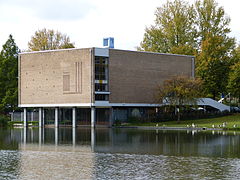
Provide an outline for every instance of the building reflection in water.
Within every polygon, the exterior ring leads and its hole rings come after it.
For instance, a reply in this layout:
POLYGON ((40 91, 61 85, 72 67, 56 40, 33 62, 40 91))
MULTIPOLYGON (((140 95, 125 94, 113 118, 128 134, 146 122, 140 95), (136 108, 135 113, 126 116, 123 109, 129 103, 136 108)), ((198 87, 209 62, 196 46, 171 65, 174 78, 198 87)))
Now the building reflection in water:
MULTIPOLYGON (((170 173, 172 177, 183 177, 184 180, 191 174, 198 179, 207 175, 212 175, 212 179, 221 179, 235 177, 238 179, 239 171, 236 171, 240 164, 240 137, 239 132, 232 133, 219 131, 210 132, 194 131, 173 131, 149 130, 127 129, 117 129, 65 128, 47 128, 33 129, 30 128, 26 129, 11 129, 7 130, 0 135, 0 142, 1 146, 0 157, 1 169, 4 173, 9 175, 10 179, 61 179, 66 176, 69 179, 135 179, 143 177, 147 179, 166 179, 170 173)), ((2 175, 0 173, 0 179, 4 179, 2 175)))
POLYGON ((106 153, 148 154, 161 155, 207 156, 226 157, 239 156, 240 152, 240 137, 238 133, 229 133, 222 131, 211 131, 207 132, 197 131, 167 131, 155 130, 157 131, 149 130, 127 129, 114 129, 104 128, 100 129, 88 128, 51 128, 27 129, 25 128, 21 130, 22 138, 21 148, 23 149, 35 145, 42 148, 45 146, 55 146, 57 151, 62 146, 70 146, 73 151, 78 151, 80 147, 89 148, 89 152, 106 153))
POLYGON ((94 165, 95 157, 91 146, 94 146, 94 141, 95 133, 94 129, 84 129, 80 130, 75 128, 45 128, 33 129, 29 128, 27 129, 25 128, 21 130, 22 136, 20 146, 21 158, 19 168, 19 172, 18 179, 60 179, 63 177, 67 177, 70 179, 93 179, 94 171, 94 165))
MULTIPOLYGON (((194 131, 172 131, 150 130, 127 129, 89 128, 42 128, 36 129, 21 129, 11 130, 11 134, 10 139, 19 142, 19 179, 38 179, 35 177, 40 177, 40 179, 56 179, 62 177, 68 177, 74 179, 94 179, 98 175, 104 174, 104 167, 114 168, 118 163, 122 163, 128 166, 130 162, 134 161, 136 167, 140 161, 144 163, 148 159, 155 162, 152 168, 161 162, 162 166, 166 163, 170 163, 171 156, 177 158, 181 161, 181 157, 188 158, 184 160, 206 157, 227 158, 240 158, 240 137, 239 133, 230 133, 219 131, 210 132, 194 131)), ((117 174, 118 168, 114 170, 110 171, 117 174)))

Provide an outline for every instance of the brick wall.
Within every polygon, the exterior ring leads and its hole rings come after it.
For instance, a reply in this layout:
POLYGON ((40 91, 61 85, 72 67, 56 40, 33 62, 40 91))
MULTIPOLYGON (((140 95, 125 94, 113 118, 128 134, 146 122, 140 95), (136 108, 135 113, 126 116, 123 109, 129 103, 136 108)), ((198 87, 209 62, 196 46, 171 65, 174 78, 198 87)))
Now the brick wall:
POLYGON ((190 77, 192 74, 192 57, 188 56, 180 56, 163 54, 145 53, 141 52, 125 51, 120 50, 110 49, 109 68, 109 88, 111 93, 110 96, 110 103, 154 103, 154 95, 156 91, 157 86, 167 79, 174 75, 184 75, 190 77))
POLYGON ((91 103, 91 56, 90 49, 75 49, 73 50, 53 51, 21 54, 19 58, 19 104, 51 104, 74 103, 91 103))

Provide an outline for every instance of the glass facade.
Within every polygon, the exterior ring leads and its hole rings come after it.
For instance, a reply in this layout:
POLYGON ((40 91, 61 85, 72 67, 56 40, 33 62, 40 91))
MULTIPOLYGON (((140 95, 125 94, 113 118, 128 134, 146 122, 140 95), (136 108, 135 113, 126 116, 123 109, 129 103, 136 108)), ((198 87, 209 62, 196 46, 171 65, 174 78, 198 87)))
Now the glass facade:
POLYGON ((109 77, 108 69, 109 59, 108 57, 104 57, 96 56, 95 59, 95 92, 98 92, 98 94, 95 94, 95 100, 98 101, 108 101, 109 99, 109 95, 107 94, 99 94, 99 92, 108 92, 108 75, 109 77))
POLYGON ((95 83, 95 91, 102 92, 100 91, 107 92, 108 90, 108 85, 106 84, 101 83, 103 84, 98 83, 95 83))
POLYGON ((97 57, 96 55, 95 60, 95 80, 108 80, 108 58, 106 57, 97 57))
POLYGON ((108 101, 109 99, 109 95, 107 94, 95 94, 95 100, 100 101, 108 101))

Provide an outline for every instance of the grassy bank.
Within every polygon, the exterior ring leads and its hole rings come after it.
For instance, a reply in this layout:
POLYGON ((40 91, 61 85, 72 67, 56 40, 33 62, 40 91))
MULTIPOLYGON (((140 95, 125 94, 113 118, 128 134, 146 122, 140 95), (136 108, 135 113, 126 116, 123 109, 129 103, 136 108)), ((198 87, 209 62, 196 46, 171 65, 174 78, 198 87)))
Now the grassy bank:
POLYGON ((227 129, 232 130, 232 129, 236 130, 240 130, 240 114, 234 114, 232 115, 224 116, 222 117, 205 119, 193 120, 187 120, 183 121, 183 120, 179 122, 175 121, 162 122, 158 123, 130 123, 125 125, 128 126, 152 126, 178 127, 187 127, 192 126, 192 124, 196 125, 197 127, 201 127, 212 128, 214 124, 215 129, 216 128, 223 128, 223 123, 225 123, 226 124, 224 128, 225 129, 227 129))

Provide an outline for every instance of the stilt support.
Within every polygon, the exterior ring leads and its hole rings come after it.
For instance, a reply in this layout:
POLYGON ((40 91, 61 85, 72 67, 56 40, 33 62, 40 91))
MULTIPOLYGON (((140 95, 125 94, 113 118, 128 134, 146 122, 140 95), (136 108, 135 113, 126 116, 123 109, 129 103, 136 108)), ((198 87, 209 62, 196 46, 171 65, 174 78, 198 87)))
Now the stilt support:
POLYGON ((95 107, 91 107, 91 127, 93 127, 94 129, 96 122, 96 111, 95 107))
POLYGON ((23 115, 23 119, 24 123, 23 121, 24 127, 27 127, 27 110, 28 109, 24 108, 24 112, 22 113, 24 113, 23 115))
POLYGON ((42 108, 39 108, 39 127, 41 128, 43 125, 43 114, 42 116, 43 112, 42 114, 42 108))
POLYGON ((72 127, 75 128, 76 128, 76 110, 75 106, 72 110, 72 127))
POLYGON ((58 128, 58 108, 55 108, 55 128, 58 128))

